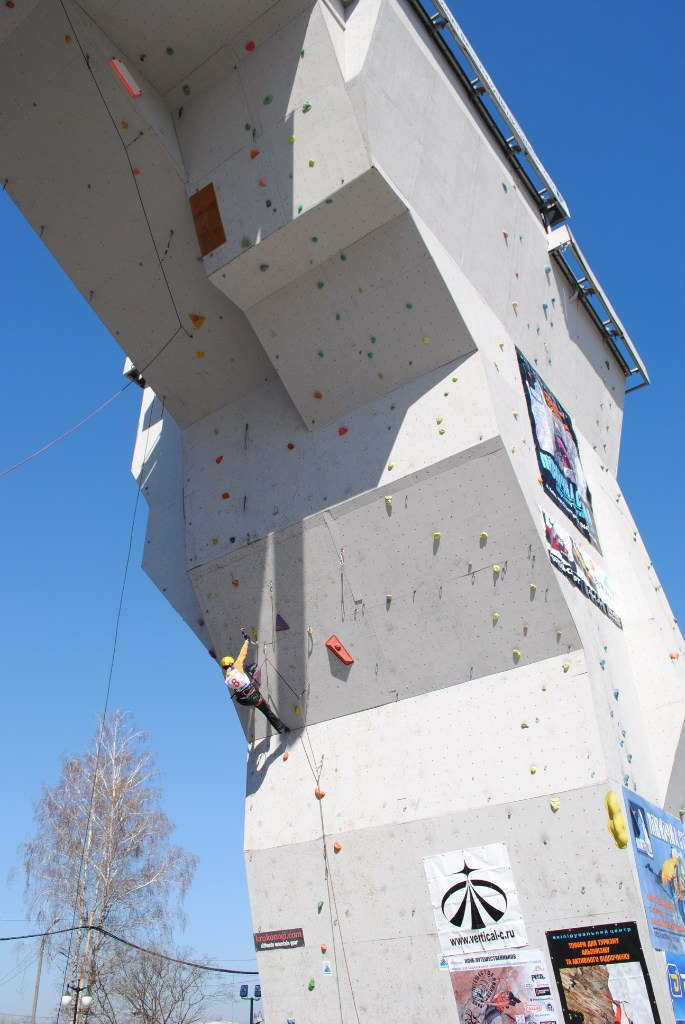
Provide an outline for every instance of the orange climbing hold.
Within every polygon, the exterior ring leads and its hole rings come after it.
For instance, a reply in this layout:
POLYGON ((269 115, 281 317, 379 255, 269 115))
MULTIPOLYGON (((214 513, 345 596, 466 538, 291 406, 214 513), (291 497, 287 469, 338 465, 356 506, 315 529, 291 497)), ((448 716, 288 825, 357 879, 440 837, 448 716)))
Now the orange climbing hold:
POLYGON ((323 799, 325 796, 325 792, 320 789, 321 788, 315 788, 314 793, 315 797, 319 800, 323 799))
POLYGON ((201 315, 195 314, 189 314, 189 318, 197 330, 201 328, 205 321, 207 317, 201 315))
POLYGON ((348 666, 354 663, 354 659, 346 649, 336 635, 332 635, 325 643, 325 645, 343 664, 348 666))
POLYGON ((680 656, 680 652, 670 652, 669 655, 670 659, 676 661, 674 660, 678 660, 680 656))
POLYGON ((264 177, 260 177, 258 180, 258 184, 262 187, 266 187, 267 183, 264 177))
POLYGON ((251 159, 254 159, 260 155, 260 150, 258 149, 252 149, 250 155, 251 159))
POLYGON ((322 943, 320 947, 322 953, 326 953, 327 951, 327 944, 323 943, 322 943))
POLYGON ((223 492, 222 495, 222 499, 226 500, 230 498, 230 494, 227 492, 223 492))
POLYGON ((339 853, 342 849, 342 846, 340 842, 336 841, 335 841, 333 845, 333 850, 334 848, 335 853, 339 853))
POLYGON ((287 761, 289 758, 289 753, 287 750, 283 755, 282 759, 283 761, 287 761))

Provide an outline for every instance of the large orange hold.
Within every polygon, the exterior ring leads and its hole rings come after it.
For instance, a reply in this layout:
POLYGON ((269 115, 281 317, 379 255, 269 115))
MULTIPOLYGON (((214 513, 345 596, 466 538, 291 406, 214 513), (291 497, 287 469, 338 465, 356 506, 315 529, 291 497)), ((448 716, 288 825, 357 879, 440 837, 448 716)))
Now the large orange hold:
POLYGON ((354 663, 354 659, 346 649, 336 635, 332 635, 325 643, 325 645, 343 664, 348 666, 354 663))

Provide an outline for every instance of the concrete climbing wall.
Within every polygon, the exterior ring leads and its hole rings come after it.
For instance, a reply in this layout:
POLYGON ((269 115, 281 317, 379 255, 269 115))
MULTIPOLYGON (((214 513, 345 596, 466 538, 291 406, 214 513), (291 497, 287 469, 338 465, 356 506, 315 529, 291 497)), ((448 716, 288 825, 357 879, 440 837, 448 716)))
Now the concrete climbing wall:
POLYGON ((398 0, 235 0, 208 0, 201 13, 180 0, 153 6, 43 1, 9 6, 1 30, 0 178, 147 381, 133 466, 151 511, 143 566, 214 658, 238 650, 243 626, 255 641, 263 693, 292 731, 280 738, 257 711, 238 709, 248 744, 245 849, 255 932, 302 929, 304 946, 258 952, 267 1019, 281 1022, 458 1020, 449 972, 439 970, 440 943, 423 867, 424 857, 506 843, 530 948, 545 948, 546 929, 637 920, 661 1013, 668 1016, 660 960, 651 949, 631 859, 607 830, 606 793, 624 785, 676 813, 685 803, 685 661, 681 636, 616 481, 627 364, 567 272, 563 248, 546 226, 529 179, 479 114, 477 102, 424 28, 416 4, 398 0), (562 429, 554 438, 558 492, 544 475, 519 360, 524 358, 562 429), (595 532, 581 529, 570 478, 591 508, 595 532), (132 97, 108 64, 116 55, 142 93, 132 97))

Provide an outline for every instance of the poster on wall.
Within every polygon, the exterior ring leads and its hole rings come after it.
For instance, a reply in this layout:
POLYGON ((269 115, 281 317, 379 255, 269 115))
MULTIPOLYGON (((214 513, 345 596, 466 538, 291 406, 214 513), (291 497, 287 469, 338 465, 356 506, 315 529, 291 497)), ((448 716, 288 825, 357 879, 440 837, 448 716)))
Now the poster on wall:
POLYGON ((685 1024, 685 956, 667 952, 666 959, 666 971, 670 997, 673 1007, 676 1024, 685 1024))
POLYGON ((547 940, 555 978, 562 1003, 562 1010, 566 1024, 661 1024, 640 941, 636 922, 614 923, 547 932, 547 940))
POLYGON ((628 790, 624 789, 628 828, 632 841, 642 895, 652 942, 655 948, 685 955, 685 862, 683 855, 685 848, 685 828, 680 820, 628 790))
POLYGON ((496 953, 453 956, 446 957, 459 1017, 460 1024, 558 1024, 559 1018, 541 950, 527 949, 496 953))
POLYGON ((582 534, 600 551, 600 548, 592 506, 591 496, 581 464, 577 439, 570 416, 547 387, 537 372, 517 348, 518 362, 530 420, 542 484, 546 494, 568 517, 582 534))
POLYGON ((442 952, 486 951, 526 945, 527 939, 507 850, 504 842, 465 850, 459 850, 424 858, 424 865, 442 952))
POLYGON ((581 545, 577 544, 569 531, 563 529, 546 511, 539 507, 543 521, 549 557, 553 566, 561 573, 606 615, 618 628, 622 629, 622 621, 616 610, 616 601, 609 577, 581 545))

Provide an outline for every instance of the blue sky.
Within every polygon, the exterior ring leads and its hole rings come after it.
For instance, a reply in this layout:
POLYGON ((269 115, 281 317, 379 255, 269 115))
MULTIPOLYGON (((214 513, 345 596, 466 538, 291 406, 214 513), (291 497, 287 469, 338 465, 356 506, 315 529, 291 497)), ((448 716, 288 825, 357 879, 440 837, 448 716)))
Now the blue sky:
MULTIPOLYGON (((683 516, 685 501, 682 376, 676 353, 682 349, 682 296, 685 266, 681 236, 685 219, 682 45, 685 16, 680 0, 661 0, 646 10, 642 2, 605 0, 591 8, 492 2, 453 5, 456 16, 571 208, 571 229, 648 366, 653 384, 627 399, 619 480, 677 618, 685 606, 683 516)), ((3 556, 0 748, 1 796, 0 879, 16 862, 16 847, 31 831, 32 805, 43 781, 55 782, 62 753, 85 746, 103 703, 136 489, 129 470, 141 392, 132 386, 105 411, 61 444, 0 481, 6 547, 3 556)), ((255 966, 242 853, 245 744, 216 667, 140 568, 146 509, 140 502, 112 685, 111 706, 131 708, 140 727, 149 731, 163 777, 165 810, 178 826, 176 840, 202 858, 187 904, 188 926, 182 940, 227 966, 255 966)), ((0 293, 4 315, 4 385, 0 414, 0 471, 71 426, 121 387, 122 352, 5 195, 0 193, 0 293)), ((29 1013, 35 963, 9 981, 17 952, 0 946, 0 1012, 29 1013)), ((0 936, 24 929, 20 881, 0 892, 0 936)), ((59 978, 47 975, 38 1014, 53 1016, 59 997, 59 978)))

